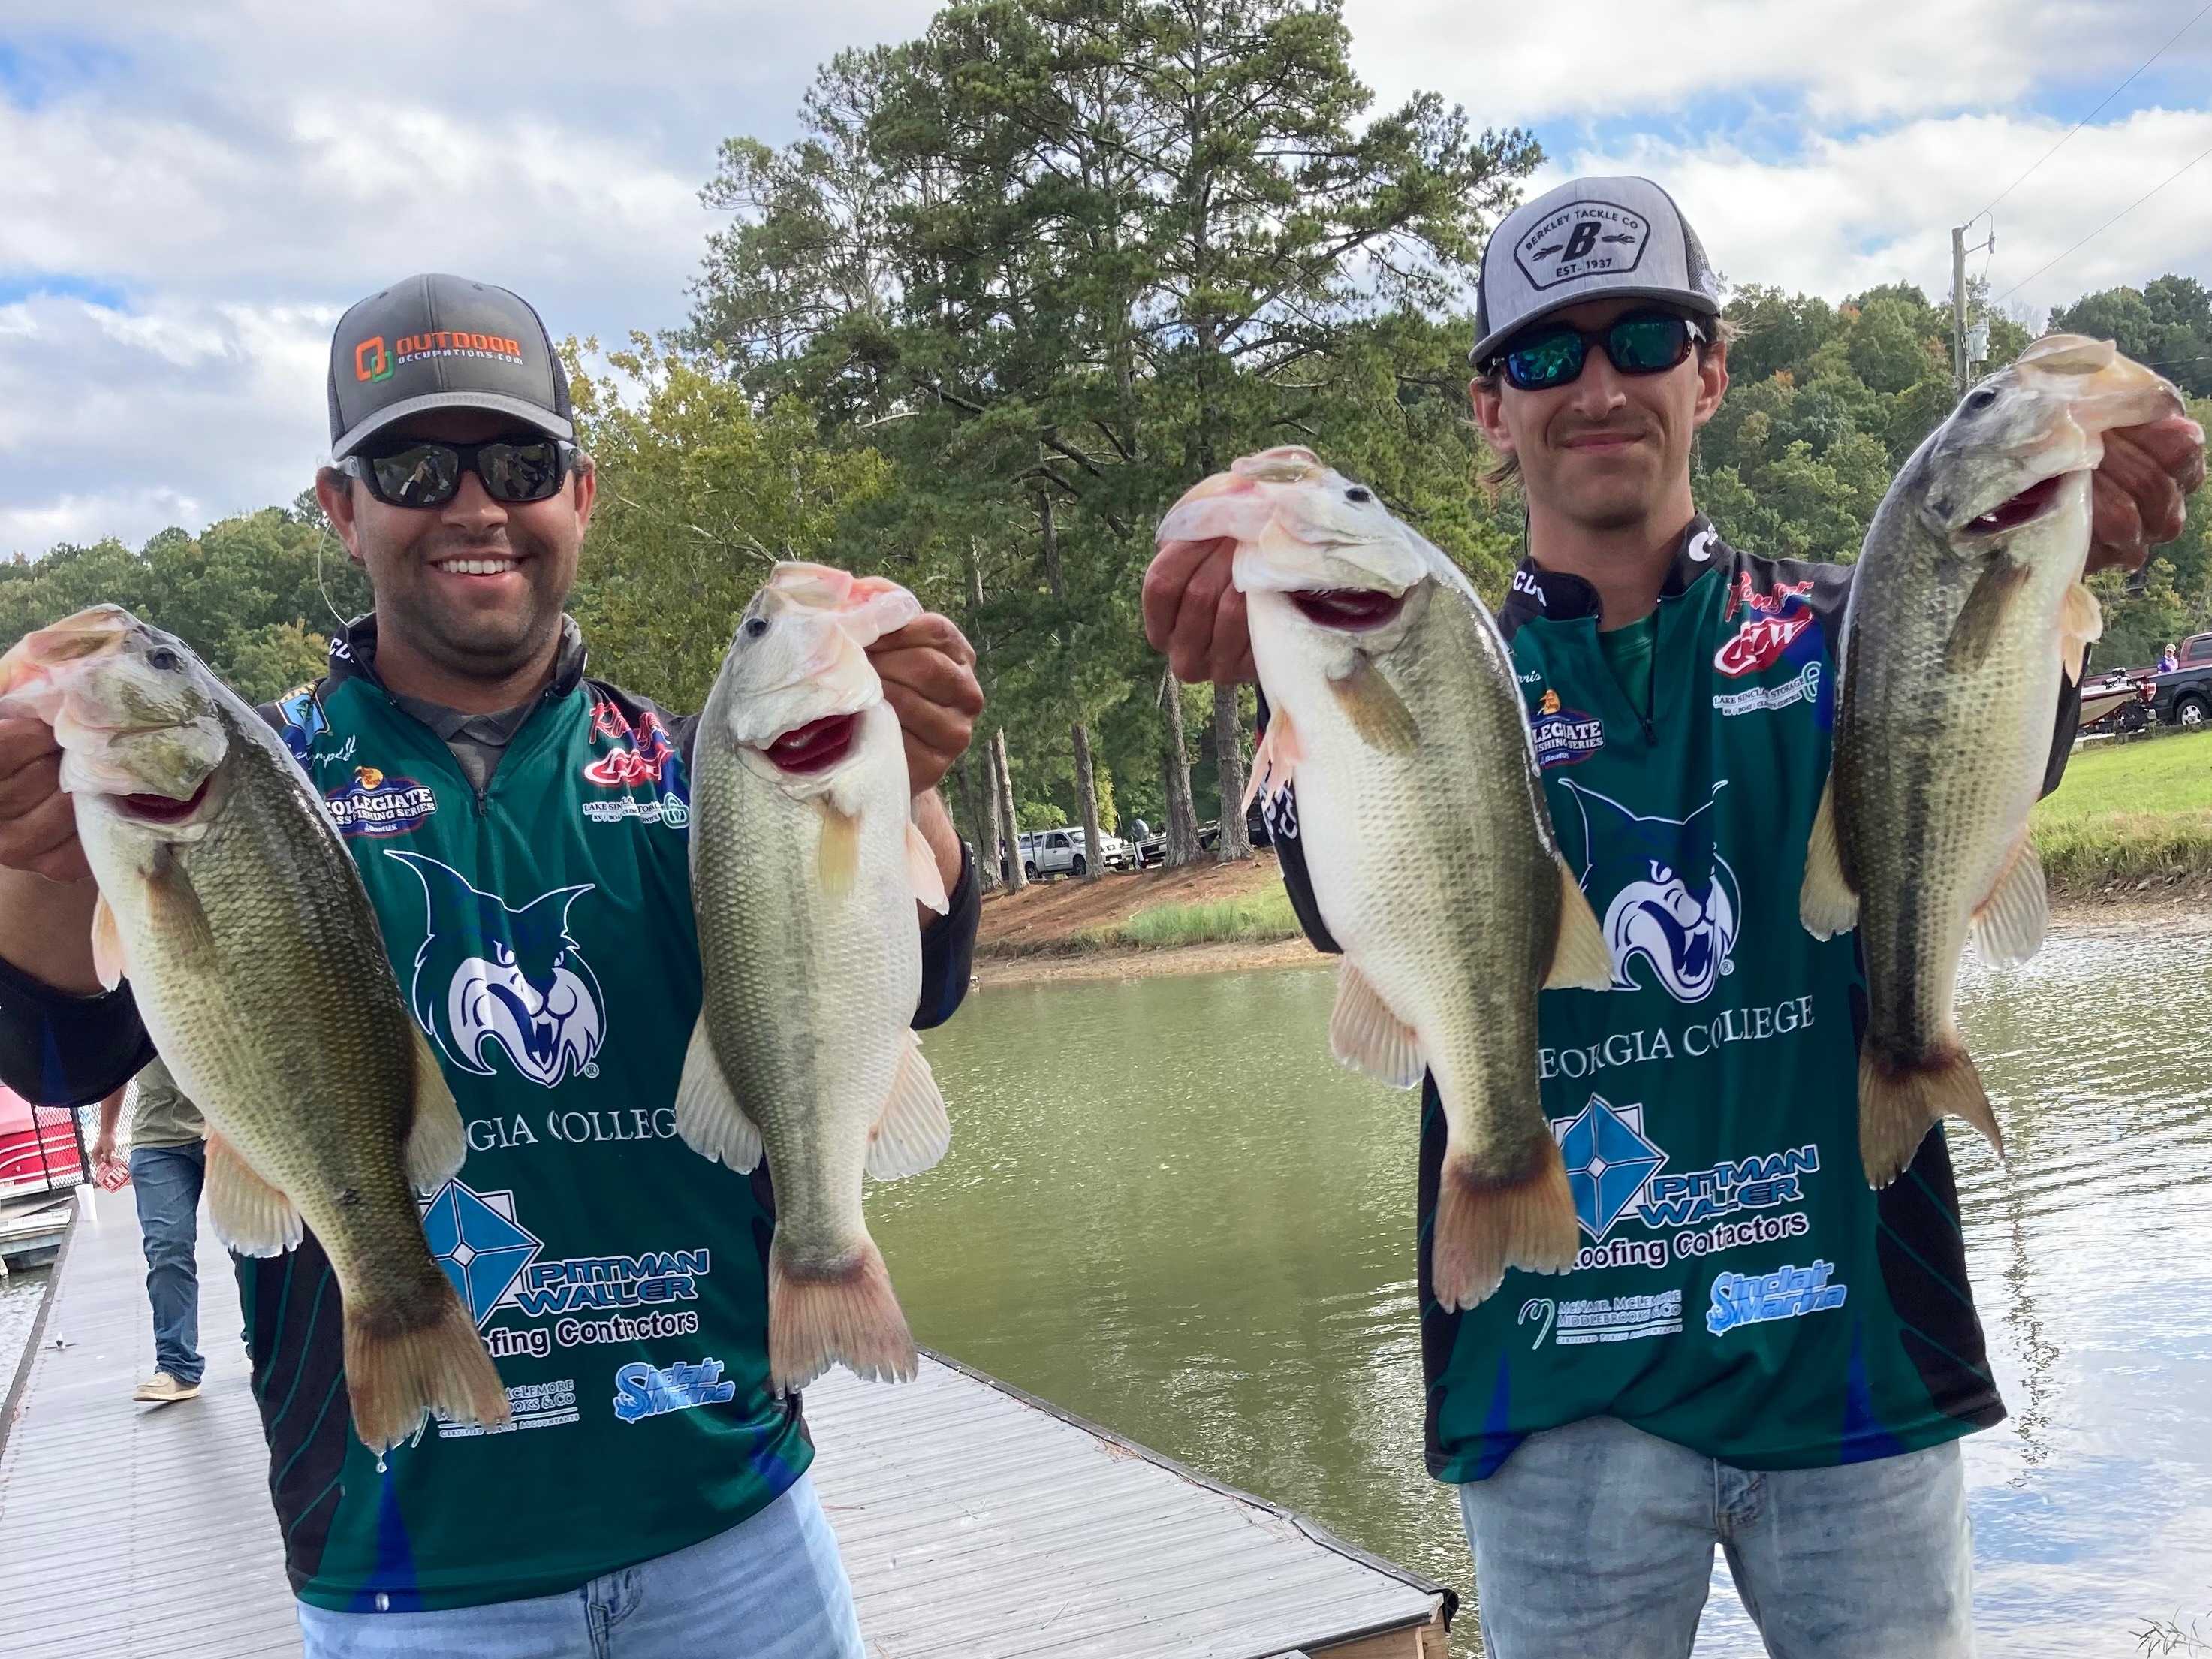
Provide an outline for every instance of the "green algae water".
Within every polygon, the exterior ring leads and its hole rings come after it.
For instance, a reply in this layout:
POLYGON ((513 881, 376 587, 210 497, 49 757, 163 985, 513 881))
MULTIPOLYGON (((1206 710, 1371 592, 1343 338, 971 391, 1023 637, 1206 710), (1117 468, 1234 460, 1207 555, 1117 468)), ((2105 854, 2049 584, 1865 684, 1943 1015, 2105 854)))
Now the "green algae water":
MULTIPOLYGON (((1238 1486, 1308 1513, 1349 1540, 1454 1587, 1471 1603, 1472 1571, 1453 1493, 1425 1473, 1413 1247, 1418 1101, 1335 1066, 1325 1046, 1334 975, 1321 969, 984 988, 926 1047, 953 1111, 954 1148, 938 1170, 869 1193, 870 1217, 920 1340, 1238 1486)), ((1954 1126, 1972 1276, 2010 1420, 1966 1442, 1977 1556, 1977 1623, 1984 1650, 2014 1655, 2133 1655, 2151 1626, 2212 1627, 2212 1027, 2194 1012, 2212 1001, 2212 940, 2062 937, 2023 969, 1964 972, 1961 1021, 2009 1137, 2007 1164, 1954 1126)), ((1759 1655, 1759 1640, 1718 1567, 1698 1654, 1759 1655)), ((1479 1652, 1472 1606, 1458 1620, 1455 1650, 1479 1652)))

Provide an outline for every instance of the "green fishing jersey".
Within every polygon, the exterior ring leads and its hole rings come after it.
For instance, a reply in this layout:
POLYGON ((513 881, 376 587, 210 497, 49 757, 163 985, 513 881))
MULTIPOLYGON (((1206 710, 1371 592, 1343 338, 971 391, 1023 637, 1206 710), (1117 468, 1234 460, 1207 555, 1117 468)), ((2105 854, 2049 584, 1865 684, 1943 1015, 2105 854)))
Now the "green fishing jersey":
MULTIPOLYGON (((775 1200, 765 1168, 742 1176, 691 1151, 677 1133, 673 1099, 702 992, 690 890, 686 763, 694 723, 587 677, 574 641, 479 793, 438 735, 398 707, 374 676, 374 619, 363 619, 334 643, 329 678, 265 711, 322 796, 365 881, 397 979, 438 1056, 465 1126, 465 1164, 425 1205, 428 1243, 471 1310, 507 1389, 513 1426, 495 1431, 434 1418, 416 1440, 378 1460, 351 1432, 337 1280, 312 1234, 289 1254, 238 1264, 256 1394, 270 1449, 270 1480, 293 1588, 303 1601, 338 1612, 445 1608, 555 1594, 736 1526, 793 1485, 811 1460, 799 1399, 769 1389, 765 1268, 775 1200)), ((972 871, 964 869, 949 913, 926 933, 920 1026, 948 1018, 966 990, 978 904, 972 871)), ((7 1049, 43 1046, 75 1089, 144 1041, 83 1028, 50 995, 7 1049)), ((12 975, 15 1024, 37 994, 12 975)), ((107 1026, 136 1018, 126 998, 108 1009, 107 1026)))
MULTIPOLYGON (((1515 1271, 1477 1308, 1447 1314, 1432 1297, 1430 1244, 1445 1130, 1433 1083, 1425 1083, 1418 1205, 1429 1468, 1447 1481, 1484 1479, 1529 1434, 1600 1414, 1749 1469, 1819 1467, 1888 1455, 1942 1443, 2002 1418, 1967 1279, 1953 1170, 1940 1127, 1893 1187, 1869 1190, 1857 1154, 1856 1054, 1866 1006, 1854 934, 1816 941, 1797 918, 1807 840, 1829 769, 1838 635, 1850 570, 1740 554, 1699 518, 1686 529, 1651 623, 1648 704, 1625 691, 1609 655, 1632 667, 1642 641, 1600 642, 1596 592, 1580 578, 1522 564, 1503 612, 1557 838, 1606 935, 1614 969, 1608 991, 1547 990, 1540 1002, 1539 1085, 1575 1199, 1583 1247, 1571 1271, 1554 1276, 1515 1271)), ((1288 790, 1267 803, 1291 895, 1317 944, 1334 949, 1311 897, 1288 790)))

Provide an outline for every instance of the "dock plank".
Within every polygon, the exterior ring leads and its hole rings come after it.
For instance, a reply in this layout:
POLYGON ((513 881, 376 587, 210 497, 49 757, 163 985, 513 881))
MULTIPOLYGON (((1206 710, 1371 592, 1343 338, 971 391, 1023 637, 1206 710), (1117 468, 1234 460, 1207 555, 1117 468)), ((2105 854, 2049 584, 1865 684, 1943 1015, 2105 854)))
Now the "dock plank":
MULTIPOLYGON (((927 1355, 915 1382, 872 1386, 839 1370, 807 1390, 807 1412, 818 1450, 813 1474, 847 1561, 872 1659, 1259 1659, 1428 1626, 1448 1601, 1444 1589, 1338 1542, 1317 1527, 947 1360, 927 1355)), ((76 1223, 57 1273, 41 1346, 29 1358, 15 1420, 0 1431, 0 1654, 17 1659, 293 1659, 301 1650, 265 1482, 265 1455, 250 1388, 231 1266, 202 1221, 202 1345, 210 1359, 200 1400, 156 1408, 129 1399, 153 1362, 136 1214, 127 1194, 103 1194, 76 1223)))

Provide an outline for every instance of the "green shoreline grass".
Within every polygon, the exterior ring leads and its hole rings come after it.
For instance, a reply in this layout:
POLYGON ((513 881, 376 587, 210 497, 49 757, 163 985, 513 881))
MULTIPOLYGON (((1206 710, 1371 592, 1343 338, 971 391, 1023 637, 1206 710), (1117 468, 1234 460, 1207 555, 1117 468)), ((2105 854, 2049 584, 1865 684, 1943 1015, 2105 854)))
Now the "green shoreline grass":
POLYGON ((2083 896, 2115 884, 2212 878, 2212 744, 2203 732, 2178 732, 2152 740, 2098 745, 2074 755, 2060 788, 2038 805, 2031 823, 2033 839, 2051 890, 2062 896, 2083 896))
POLYGON ((1076 955, 1111 949, 1170 949, 1217 941, 1267 942, 1297 937, 1302 933, 1280 880, 1258 892, 1211 902, 1158 904, 1139 910, 1121 923, 1091 927, 1062 938, 1025 943, 1004 942, 979 945, 978 955, 996 957, 1076 955))

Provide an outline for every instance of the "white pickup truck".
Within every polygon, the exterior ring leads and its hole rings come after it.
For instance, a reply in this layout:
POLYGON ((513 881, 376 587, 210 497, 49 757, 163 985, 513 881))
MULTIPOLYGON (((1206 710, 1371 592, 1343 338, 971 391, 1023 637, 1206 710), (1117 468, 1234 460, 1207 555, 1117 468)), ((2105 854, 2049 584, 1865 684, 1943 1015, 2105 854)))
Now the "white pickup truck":
MULTIPOLYGON (((1085 876, 1091 867, 1084 830, 1080 826, 1022 832, 1018 839, 1024 874, 1031 880, 1061 874, 1085 876)), ((1131 868, 1134 856, 1129 843, 1116 836, 1101 831, 1101 865, 1107 869, 1131 868)))

